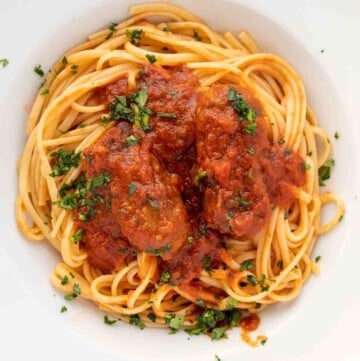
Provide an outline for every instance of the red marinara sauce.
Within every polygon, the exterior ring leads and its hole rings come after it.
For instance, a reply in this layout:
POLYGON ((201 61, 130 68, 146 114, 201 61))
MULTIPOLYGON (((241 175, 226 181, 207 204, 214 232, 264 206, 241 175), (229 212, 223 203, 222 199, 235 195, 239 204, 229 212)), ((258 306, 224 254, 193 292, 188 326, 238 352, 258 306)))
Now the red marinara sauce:
POLYGON ((239 324, 240 327, 246 332, 250 332, 255 331, 258 327, 260 323, 260 319, 258 315, 255 313, 251 313, 250 315, 243 317, 239 324))
MULTIPOLYGON (((86 221, 76 220, 76 227, 83 230, 82 244, 87 249, 90 264, 106 272, 115 270, 134 259, 138 250, 159 256, 159 269, 171 271, 173 281, 181 287, 196 293, 198 276, 202 269, 221 267, 222 242, 230 236, 240 239, 244 236, 251 237, 264 227, 270 216, 272 204, 289 207, 294 200, 294 190, 305 182, 305 173, 301 156, 284 146, 270 144, 267 134, 267 127, 260 104, 249 89, 233 86, 256 114, 256 132, 250 135, 244 131, 248 121, 239 121, 239 115, 228 98, 230 86, 221 84, 200 90, 198 79, 184 66, 166 69, 153 66, 146 66, 140 70, 137 80, 137 89, 129 89, 127 78, 122 78, 98 91, 99 101, 108 105, 119 96, 130 98, 133 92, 146 89, 147 99, 146 106, 152 110, 149 119, 150 129, 144 131, 130 122, 122 119, 102 137, 84 151, 83 167, 85 179, 89 181, 106 173, 109 180, 94 190, 92 197, 101 197, 102 202, 95 202, 91 216, 86 221)), ((254 317, 250 320, 244 318, 243 323, 248 330, 256 324, 254 317)), ((89 205, 84 205, 76 214, 89 213, 89 205)))

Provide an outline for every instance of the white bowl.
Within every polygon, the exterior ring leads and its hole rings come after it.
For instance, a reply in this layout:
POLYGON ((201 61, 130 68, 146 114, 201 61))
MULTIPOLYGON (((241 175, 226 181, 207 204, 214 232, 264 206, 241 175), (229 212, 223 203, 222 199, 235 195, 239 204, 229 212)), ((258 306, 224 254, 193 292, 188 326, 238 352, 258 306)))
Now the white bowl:
MULTIPOLYGON (((20 56, 14 62, 14 70, 9 66, 13 79, 5 78, 5 85, 0 85, 1 102, 0 151, 2 174, 0 194, 0 217, 2 276, 19 284, 19 314, 26 314, 22 309, 28 304, 20 299, 30 301, 37 313, 27 319, 29 330, 36 329, 36 324, 45 325, 46 330, 39 330, 39 344, 51 332, 58 340, 53 342, 49 336, 46 342, 56 348, 71 347, 65 352, 53 349, 53 360, 68 353, 72 359, 75 354, 92 359, 98 356, 124 360, 213 360, 216 353, 224 360, 245 359, 250 356, 252 360, 298 359, 319 346, 317 340, 324 337, 333 328, 339 312, 349 300, 348 288, 339 284, 344 263, 352 260, 348 242, 357 241, 350 233, 360 229, 355 223, 356 192, 359 182, 357 150, 359 146, 356 142, 353 119, 347 117, 347 109, 342 104, 343 91, 332 82, 321 58, 320 50, 315 53, 312 47, 291 34, 274 20, 262 15, 258 1, 250 7, 238 4, 234 1, 187 0, 175 1, 204 19, 213 29, 237 32, 246 28, 259 43, 262 50, 280 55, 290 62, 303 78, 309 102, 317 115, 321 126, 327 131, 332 142, 336 166, 327 188, 339 194, 346 204, 347 212, 344 219, 335 230, 319 238, 314 254, 322 256, 320 276, 311 278, 295 301, 270 307, 261 316, 262 321, 259 331, 269 337, 267 345, 254 351, 240 340, 238 328, 232 331, 229 339, 213 342, 205 336, 193 337, 189 340, 187 334, 180 332, 175 335, 168 335, 166 330, 148 328, 141 330, 122 322, 110 327, 103 324, 103 314, 93 305, 88 302, 78 300, 69 305, 67 314, 60 314, 59 310, 64 303, 63 296, 52 288, 49 282, 49 274, 59 260, 59 255, 44 242, 35 245, 24 239, 17 230, 14 217, 14 204, 17 191, 16 161, 24 145, 26 115, 40 82, 32 72, 32 68, 40 62, 45 70, 67 49, 83 40, 89 34, 107 26, 113 21, 120 20, 128 16, 127 7, 135 1, 120 0, 87 2, 83 0, 78 0, 65 9, 62 1, 49 2, 34 0, 24 4, 18 1, 5 1, 2 5, 6 11, 3 16, 4 24, 19 11, 24 34, 15 37, 13 54, 20 56), (31 2, 34 9, 40 10, 40 6, 44 7, 41 14, 31 12, 31 2), (336 141, 333 136, 336 130, 342 136, 336 141), (23 43, 17 43, 16 38, 25 38, 23 43), (33 21, 27 19, 27 14, 32 14, 33 21)), ((2 311, 11 304, 16 309, 16 303, 12 300, 0 304, 2 311)), ((350 274, 344 282, 356 282, 356 278, 350 274)), ((11 297, 6 290, 2 287, 2 297, 11 297)), ((11 38, 12 29, 7 28, 6 36, 11 38)), ((8 70, 0 68, 0 78, 8 70)), ((26 352, 18 349, 18 356, 26 352)), ((26 336, 23 332, 19 345, 26 336)), ((286 1, 276 1, 280 4, 286 1)))

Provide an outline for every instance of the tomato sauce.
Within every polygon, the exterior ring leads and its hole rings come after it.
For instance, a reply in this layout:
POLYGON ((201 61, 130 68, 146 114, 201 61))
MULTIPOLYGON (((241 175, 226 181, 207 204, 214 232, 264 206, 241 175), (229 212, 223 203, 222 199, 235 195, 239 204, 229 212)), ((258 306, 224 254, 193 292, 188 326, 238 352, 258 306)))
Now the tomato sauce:
POLYGON ((257 329, 260 323, 260 319, 258 315, 254 313, 251 313, 251 314, 247 316, 242 318, 239 325, 243 330, 247 332, 251 332, 257 329))
MULTIPOLYGON (((271 144, 267 136, 267 128, 260 104, 249 90, 233 86, 256 112, 256 135, 245 134, 237 113, 228 99, 229 86, 221 84, 200 90, 198 79, 184 66, 166 69, 148 65, 141 69, 137 79, 137 89, 129 89, 126 76, 98 91, 99 102, 110 104, 120 96, 132 97, 131 93, 142 89, 147 91, 147 106, 151 111, 149 118, 149 129, 145 130, 127 120, 121 120, 100 139, 84 151, 83 168, 87 180, 109 172, 109 182, 95 190, 103 201, 96 203, 92 217, 84 222, 77 220, 76 227, 85 231, 82 242, 89 256, 89 262, 95 267, 108 272, 119 268, 134 259, 138 250, 159 256, 159 270, 170 270, 173 282, 183 289, 195 291, 198 287, 197 278, 202 269, 208 271, 221 265, 221 254, 224 237, 252 237, 268 222, 273 204, 289 207, 294 200, 294 189, 305 183, 305 173, 301 166, 303 161, 300 156, 283 146, 271 144), (128 145, 129 138, 136 141, 128 145)), ((78 213, 89 211, 86 205, 78 213)))
POLYGON ((305 172, 301 169, 302 160, 299 156, 285 148, 272 145, 268 139, 266 126, 260 104, 248 89, 233 87, 256 113, 256 134, 248 134, 245 127, 249 125, 248 121, 239 119, 239 115, 228 100, 229 85, 217 84, 207 90, 200 92, 197 109, 196 129, 197 161, 198 169, 206 173, 206 183, 203 201, 205 219, 211 227, 223 233, 231 233, 239 237, 246 236, 251 237, 264 227, 271 215, 271 204, 275 203, 283 206, 290 206, 294 196, 292 189, 305 182, 305 172))

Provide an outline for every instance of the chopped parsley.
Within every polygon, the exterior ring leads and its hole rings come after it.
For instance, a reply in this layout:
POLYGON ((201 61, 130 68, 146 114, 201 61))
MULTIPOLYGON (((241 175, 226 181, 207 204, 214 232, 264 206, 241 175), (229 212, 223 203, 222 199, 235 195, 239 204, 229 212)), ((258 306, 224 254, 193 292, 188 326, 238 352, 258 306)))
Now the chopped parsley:
POLYGON ((78 208, 78 195, 76 194, 67 194, 67 195, 61 198, 60 200, 55 202, 58 206, 64 209, 73 210, 79 209, 78 208))
POLYGON ((169 284, 170 285, 174 285, 174 284, 171 279, 172 276, 170 271, 168 270, 166 270, 162 272, 161 277, 159 282, 160 284, 165 283, 169 284))
POLYGON ((74 64, 75 65, 73 65, 70 67, 71 71, 71 73, 75 75, 77 73, 79 66, 74 64))
POLYGON ((334 135, 335 140, 336 139, 339 139, 340 136, 338 132, 336 131, 334 135))
POLYGON ((67 275, 65 275, 61 281, 61 285, 65 285, 69 283, 69 279, 67 275))
POLYGON ((65 300, 70 301, 71 301, 78 297, 81 293, 81 291, 79 285, 75 283, 73 286, 73 293, 69 294, 67 294, 64 296, 65 300))
POLYGON ((195 327, 184 330, 190 335, 195 335, 206 334, 210 335, 213 340, 216 340, 227 337, 226 334, 226 330, 230 328, 238 325, 242 317, 242 313, 237 309, 222 311, 211 309, 205 309, 197 318, 197 324, 195 327))
POLYGON ((277 267, 280 269, 283 269, 283 260, 279 260, 277 263, 277 267))
POLYGON ((108 28, 109 30, 109 32, 105 38, 106 40, 111 38, 113 36, 117 29, 117 24, 112 22, 108 28))
POLYGON ((198 172, 194 178, 194 180, 196 183, 200 181, 206 177, 207 176, 207 172, 204 170, 199 172, 198 172))
POLYGON ((270 286, 269 285, 265 285, 266 277, 263 273, 260 278, 261 279, 257 279, 257 277, 253 275, 248 275, 247 278, 248 282, 254 287, 258 285, 260 287, 262 292, 267 291, 268 291, 270 286))
POLYGON ((45 95, 49 94, 49 89, 43 89, 40 93, 40 95, 45 95))
POLYGON ((242 197, 235 197, 235 199, 238 203, 239 207, 244 208, 248 208, 251 204, 252 202, 251 201, 246 199, 242 197))
POLYGON ((230 310, 237 307, 238 303, 239 302, 235 299, 231 297, 228 297, 226 300, 226 309, 229 310, 230 310))
POLYGON ((317 263, 321 260, 321 256, 316 256, 315 261, 317 263))
POLYGON ((308 151, 307 154, 308 156, 312 156, 313 152, 312 151, 308 151))
POLYGON ((248 275, 247 278, 248 282, 253 286, 256 286, 258 284, 258 280, 257 280, 256 276, 252 275, 248 275))
POLYGON ((5 58, 1 58, 0 61, 0 63, 4 69, 6 66, 8 66, 9 62, 9 60, 5 58))
POLYGON ((157 115, 159 117, 169 118, 176 119, 177 117, 178 116, 174 113, 168 113, 162 112, 158 112, 157 115))
POLYGON ((211 267, 210 267, 212 260, 210 256, 205 256, 202 260, 203 270, 204 268, 206 272, 207 271, 210 275, 211 271, 211 267))
MULTIPOLYGON (((87 221, 97 213, 93 207, 97 202, 104 203, 104 199, 96 193, 96 189, 110 182, 110 177, 108 172, 102 172, 99 176, 86 180, 84 174, 74 181, 68 184, 64 184, 59 191, 60 199, 54 203, 63 209, 75 210, 82 206, 86 206, 89 208, 86 212, 79 215, 79 219, 83 221, 87 221)), ((76 237, 80 237, 79 233, 76 237)))
POLYGON ((230 101, 234 109, 239 115, 239 121, 242 122, 247 121, 242 131, 250 135, 255 135, 257 129, 256 116, 256 112, 250 108, 248 103, 234 87, 230 85, 228 93, 228 101, 230 101))
POLYGON ((64 305, 63 305, 60 311, 60 313, 63 313, 67 311, 68 310, 66 306, 64 305))
POLYGON ((110 118, 106 116, 104 116, 101 118, 100 125, 105 127, 110 121, 110 118))
POLYGON ((150 54, 146 54, 145 56, 150 63, 152 64, 156 62, 157 60, 155 55, 150 54))
POLYGON ((83 239, 83 230, 81 229, 77 231, 70 237, 71 241, 72 241, 76 244, 83 239))
POLYGON ((155 313, 151 312, 149 313, 148 313, 147 317, 150 321, 154 322, 156 321, 156 317, 155 313))
POLYGON ((219 356, 215 354, 215 361, 221 361, 220 357, 219 356))
POLYGON ((145 326, 141 319, 140 319, 139 315, 135 314, 136 315, 130 315, 129 318, 129 324, 135 325, 136 326, 140 328, 141 330, 145 328, 145 326))
POLYGON ((193 35, 196 41, 200 41, 201 43, 202 39, 201 37, 196 30, 193 30, 193 35))
POLYGON ((310 164, 306 163, 302 163, 301 166, 302 170, 305 171, 311 169, 311 168, 310 164))
POLYGON ((169 94, 170 96, 174 96, 177 95, 177 91, 170 91, 169 94))
POLYGON ((251 260, 252 259, 248 259, 244 261, 243 261, 240 266, 240 271, 244 271, 245 270, 250 271, 254 269, 255 267, 251 260))
POLYGON ((227 326, 223 326, 221 327, 217 327, 212 330, 211 335, 211 339, 214 340, 218 340, 222 338, 227 338, 226 331, 228 328, 227 326))
POLYGON ((171 243, 167 243, 164 247, 159 247, 161 248, 156 249, 149 247, 146 249, 146 253, 151 254, 162 257, 166 251, 167 252, 170 251, 172 247, 172 245, 171 243))
POLYGON ((110 182, 110 177, 108 172, 106 171, 95 177, 89 180, 88 181, 88 188, 91 190, 101 187, 106 184, 110 182))
POLYGON ((77 152, 76 154, 74 150, 69 151, 63 150, 65 149, 60 148, 58 152, 53 152, 50 154, 52 158, 56 158, 56 162, 52 168, 52 172, 49 174, 52 178, 53 177, 61 176, 67 174, 69 170, 73 167, 77 167, 79 164, 81 155, 81 151, 77 152))
POLYGON ((203 299, 199 298, 195 300, 195 304, 203 308, 206 308, 206 305, 203 299))
POLYGON ((284 140, 283 138, 279 140, 278 143, 279 144, 281 145, 285 143, 285 138, 284 140))
POLYGON ((260 343, 262 346, 266 344, 267 340, 267 338, 265 338, 261 340, 260 343))
POLYGON ((41 77, 44 77, 45 74, 40 64, 36 66, 35 66, 33 70, 34 70, 35 73, 41 77))
POLYGON ((128 98, 123 95, 119 96, 115 96, 115 101, 109 103, 110 119, 118 121, 121 120, 126 120, 134 124, 139 128, 146 132, 151 130, 151 127, 149 123, 149 119, 152 112, 150 108, 146 106, 148 98, 147 89, 143 89, 141 90, 130 94, 128 98))
POLYGON ((142 29, 136 29, 132 31, 131 31, 128 29, 126 29, 126 33, 125 33, 127 37, 131 40, 131 43, 138 46, 142 37, 143 31, 142 29))
POLYGON ((116 323, 118 321, 116 320, 110 320, 106 314, 104 317, 104 323, 107 325, 112 325, 116 323))
POLYGON ((65 55, 62 59, 62 63, 63 65, 67 65, 68 64, 68 60, 66 56, 65 55))
POLYGON ((226 221, 228 222, 235 217, 234 216, 232 213, 227 213, 226 217, 226 221))
POLYGON ((251 154, 255 154, 255 148, 251 146, 251 147, 248 148, 248 153, 251 154))
POLYGON ((329 159, 324 163, 325 164, 318 169, 319 182, 319 186, 324 186, 326 185, 324 181, 330 179, 331 175, 331 170, 334 166, 335 164, 335 160, 333 159, 329 159))
POLYGON ((132 183, 129 183, 128 186, 128 192, 129 196, 133 196, 136 190, 136 184, 132 183))
POLYGON ((138 144, 141 140, 140 136, 139 138, 138 138, 133 135, 131 135, 127 137, 125 141, 125 147, 130 147, 132 145, 138 144))
POLYGON ((324 49, 321 49, 320 52, 323 53, 324 53, 324 49))
POLYGON ((165 32, 171 32, 171 28, 169 26, 165 26, 165 28, 164 26, 162 30, 165 32))
POLYGON ((170 334, 171 333, 175 333, 183 326, 184 322, 185 319, 183 315, 178 315, 173 314, 169 315, 166 315, 165 318, 165 324, 168 324, 171 330, 170 334))

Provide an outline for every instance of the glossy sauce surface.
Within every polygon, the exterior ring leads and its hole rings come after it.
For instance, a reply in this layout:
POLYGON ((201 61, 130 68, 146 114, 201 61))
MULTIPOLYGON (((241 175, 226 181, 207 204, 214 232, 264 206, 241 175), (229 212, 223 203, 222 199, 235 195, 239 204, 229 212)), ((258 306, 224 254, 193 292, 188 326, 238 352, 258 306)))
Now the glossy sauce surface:
POLYGON ((267 136, 268 130, 260 104, 248 89, 233 86, 256 112, 256 135, 244 134, 244 127, 248 123, 239 121, 239 116, 228 99, 229 85, 218 84, 206 89, 200 89, 198 79, 185 66, 169 69, 147 66, 141 70, 137 79, 137 89, 129 89, 126 78, 122 78, 99 91, 99 101, 109 104, 119 95, 129 96, 131 92, 146 88, 148 98, 147 105, 151 110, 149 122, 151 129, 144 131, 130 122, 121 120, 100 139, 84 151, 83 167, 87 180, 105 172, 109 172, 110 182, 97 190, 105 202, 95 206, 95 215, 86 222, 76 221, 77 227, 84 230, 83 244, 89 255, 89 260, 92 265, 104 271, 113 271, 135 258, 137 251, 144 251, 159 256, 159 270, 170 270, 172 281, 190 292, 198 293, 197 277, 202 269, 221 267, 222 263, 219 255, 224 240, 230 237, 240 239, 253 236, 265 226, 271 214, 272 204, 289 207, 294 199, 294 190, 305 182, 305 172, 301 167, 303 160, 295 153, 283 146, 271 144, 267 136), (127 145, 126 141, 131 135, 140 140, 135 144, 127 145))

